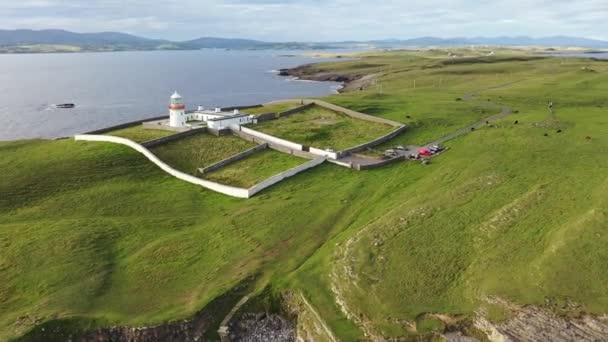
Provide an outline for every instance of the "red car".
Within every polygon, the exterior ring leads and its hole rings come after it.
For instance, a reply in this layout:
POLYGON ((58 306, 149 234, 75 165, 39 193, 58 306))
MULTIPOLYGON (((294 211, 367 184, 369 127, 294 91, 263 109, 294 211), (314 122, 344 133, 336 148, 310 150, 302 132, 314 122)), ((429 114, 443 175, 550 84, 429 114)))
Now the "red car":
POLYGON ((433 154, 432 152, 426 149, 421 149, 418 151, 419 155, 424 156, 432 156, 433 154))

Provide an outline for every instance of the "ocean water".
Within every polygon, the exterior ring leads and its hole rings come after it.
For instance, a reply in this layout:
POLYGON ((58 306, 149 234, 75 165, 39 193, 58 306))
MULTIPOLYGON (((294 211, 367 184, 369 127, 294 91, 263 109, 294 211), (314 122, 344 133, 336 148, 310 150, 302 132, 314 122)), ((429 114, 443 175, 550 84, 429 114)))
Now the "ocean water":
POLYGON ((554 54, 554 56, 561 57, 583 57, 601 59, 608 59, 608 52, 598 52, 596 53, 570 53, 554 54))
POLYGON ((291 80, 277 75, 276 70, 316 62, 332 60, 292 55, 292 51, 245 51, 202 50, 196 51, 113 52, 105 53, 0 55, 0 140, 62 137, 125 122, 166 114, 169 98, 173 91, 179 91, 190 110, 199 105, 207 107, 249 105, 280 99, 322 96, 335 92, 341 85, 331 82, 308 82, 291 80), (69 103, 78 105, 73 109, 53 109, 52 104, 69 103))

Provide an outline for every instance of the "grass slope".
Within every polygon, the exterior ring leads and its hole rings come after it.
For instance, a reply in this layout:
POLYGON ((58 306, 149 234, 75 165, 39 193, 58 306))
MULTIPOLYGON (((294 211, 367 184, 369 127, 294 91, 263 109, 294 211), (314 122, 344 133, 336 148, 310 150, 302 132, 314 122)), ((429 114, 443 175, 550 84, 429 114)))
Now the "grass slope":
POLYGON ((206 133, 199 133, 185 138, 173 141, 151 148, 151 151, 155 154, 162 160, 179 170, 196 176, 200 176, 198 169, 215 163, 256 146, 255 144, 232 136, 223 136, 219 137, 206 133))
POLYGON ((271 150, 264 150, 246 158, 238 161, 218 170, 205 175, 204 178, 220 183, 245 188, 249 188, 275 175, 293 168, 307 161, 304 159, 271 150))
POLYGON ((319 106, 315 106, 311 108, 290 116, 276 120, 268 121, 252 126, 253 129, 298 143, 319 148, 332 148, 336 150, 341 150, 359 145, 389 133, 393 128, 389 126, 351 118, 343 114, 332 111, 319 106))
POLYGON ((261 107, 246 109, 242 111, 248 114, 259 115, 269 113, 278 113, 282 112, 298 107, 298 105, 290 104, 273 104, 269 105, 265 105, 261 107))
MULTIPOLYGON (((363 330, 385 336, 409 336, 422 333, 439 329, 442 325, 421 316, 429 312, 470 315, 483 304, 483 296, 499 296, 518 303, 577 303, 566 313, 587 312, 602 314, 608 312, 607 249, 608 131, 608 63, 578 59, 532 59, 525 55, 514 58, 511 52, 477 59, 445 60, 446 52, 377 52, 360 60, 318 65, 317 69, 357 74, 377 73, 377 83, 364 90, 330 97, 328 101, 414 126, 394 144, 426 142, 492 113, 457 98, 469 92, 521 79, 513 86, 481 93, 478 97, 509 105, 520 113, 445 144, 452 149, 426 166, 415 163, 401 163, 362 173, 326 164, 296 176, 247 201, 231 198, 173 179, 127 147, 101 143, 63 141, 24 141, 0 143, 0 272, 0 340, 17 337, 42 322, 58 318, 85 318, 103 324, 150 324, 189 316, 248 276, 259 273, 257 286, 300 290, 335 333, 342 340, 361 339, 363 330), (346 306, 357 320, 346 319, 335 300, 346 306), (556 112, 550 116, 545 103, 553 100, 556 112)), ((192 148, 179 150, 191 156, 192 148)))
POLYGON ((137 142, 144 142, 176 134, 172 131, 149 129, 147 129, 140 125, 130 127, 116 130, 105 133, 103 134, 119 137, 125 138, 137 142))

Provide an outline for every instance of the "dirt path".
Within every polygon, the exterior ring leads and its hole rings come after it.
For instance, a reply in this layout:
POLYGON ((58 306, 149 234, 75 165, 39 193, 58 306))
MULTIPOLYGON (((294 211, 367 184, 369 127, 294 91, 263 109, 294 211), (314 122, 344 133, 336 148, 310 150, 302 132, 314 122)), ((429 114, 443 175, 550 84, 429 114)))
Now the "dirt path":
MULTIPOLYGON (((468 133, 479 127, 483 126, 490 122, 509 116, 513 113, 512 109, 507 106, 494 103, 489 101, 480 100, 474 97, 485 91, 503 88, 522 81, 518 80, 482 89, 472 92, 463 95, 462 100, 468 102, 478 104, 487 107, 494 108, 501 111, 496 114, 481 120, 474 123, 421 146, 411 145, 406 146, 408 151, 397 151, 401 158, 395 158, 394 161, 401 160, 422 148, 428 148, 435 145, 440 145, 447 141, 468 133)), ((303 99, 299 100, 295 99, 289 99, 270 102, 265 105, 292 103, 305 104, 316 103, 326 108, 342 112, 352 117, 358 117, 372 121, 388 124, 394 126, 400 126, 401 124, 393 121, 367 115, 320 100, 303 99)), ((386 164, 386 160, 369 158, 359 155, 348 155, 337 160, 339 165, 352 165, 356 164, 361 166, 368 167, 380 164, 386 164)))
POLYGON ((489 101, 480 100, 475 98, 478 94, 485 91, 498 89, 507 87, 511 85, 523 81, 521 80, 517 81, 514 81, 468 93, 462 96, 463 101, 474 103, 488 107, 499 109, 500 113, 494 115, 474 123, 468 126, 458 130, 424 145, 425 148, 435 145, 439 145, 447 141, 470 132, 476 128, 484 125, 488 122, 492 122, 510 115, 513 113, 512 109, 504 105, 497 104, 489 101))
MULTIPOLYGON (((406 146, 407 151, 395 151, 400 155, 409 155, 416 152, 422 148, 428 148, 435 145, 440 145, 447 141, 468 133, 479 127, 486 125, 486 122, 491 122, 508 116, 513 113, 512 109, 504 105, 496 104, 492 102, 477 99, 474 97, 482 92, 507 87, 523 80, 519 80, 471 92, 462 96, 463 101, 469 102, 500 110, 500 112, 487 118, 481 120, 421 146, 413 145, 406 146)), ((367 158, 363 156, 351 155, 339 159, 339 161, 347 163, 353 163, 365 166, 371 166, 383 163, 386 161, 372 158, 367 158)))

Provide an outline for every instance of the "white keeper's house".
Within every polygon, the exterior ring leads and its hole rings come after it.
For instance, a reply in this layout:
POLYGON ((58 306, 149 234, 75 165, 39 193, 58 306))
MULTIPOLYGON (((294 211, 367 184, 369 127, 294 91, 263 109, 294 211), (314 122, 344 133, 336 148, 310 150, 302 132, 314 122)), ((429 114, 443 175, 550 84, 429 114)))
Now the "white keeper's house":
POLYGON ((220 107, 213 110, 208 110, 200 105, 196 111, 187 111, 181 95, 176 92, 171 97, 169 108, 170 119, 169 120, 169 126, 176 128, 183 128, 190 127, 194 124, 205 122, 209 128, 217 130, 228 128, 231 126, 238 126, 254 122, 255 116, 240 113, 238 109, 229 112, 223 111, 220 107))

